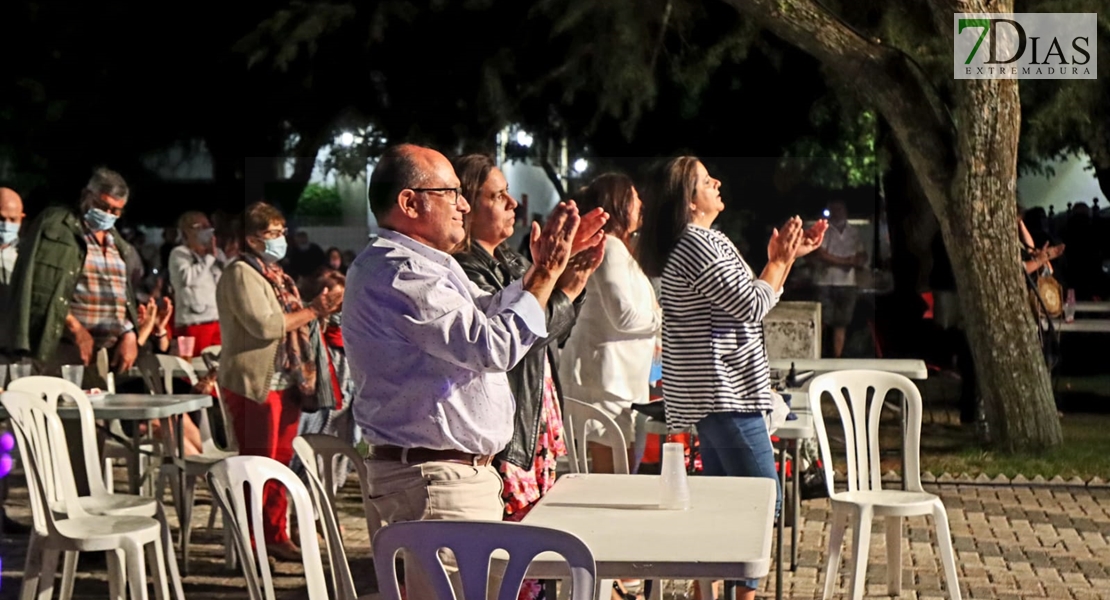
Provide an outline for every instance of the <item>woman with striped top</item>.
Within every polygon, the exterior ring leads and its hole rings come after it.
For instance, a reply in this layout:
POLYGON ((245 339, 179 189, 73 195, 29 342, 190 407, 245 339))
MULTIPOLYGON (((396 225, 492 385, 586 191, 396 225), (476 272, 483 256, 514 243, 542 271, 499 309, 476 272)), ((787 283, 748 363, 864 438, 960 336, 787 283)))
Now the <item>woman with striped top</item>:
MULTIPOLYGON (((721 182, 711 177, 703 164, 696 157, 677 157, 655 168, 647 187, 639 262, 647 275, 662 278, 661 303, 663 311, 663 375, 666 418, 670 428, 697 426, 705 474, 717 476, 765 477, 777 480, 772 449, 763 414, 771 409, 771 383, 761 321, 778 301, 794 260, 819 248, 828 223, 821 221, 805 232, 800 218, 794 216, 779 230, 774 231, 768 246, 768 262, 758 278, 727 236, 710 228, 724 207, 720 192, 721 182)), ((739 581, 736 598, 754 599, 759 580, 739 581)), ((780 489, 776 512, 781 502, 780 489)))

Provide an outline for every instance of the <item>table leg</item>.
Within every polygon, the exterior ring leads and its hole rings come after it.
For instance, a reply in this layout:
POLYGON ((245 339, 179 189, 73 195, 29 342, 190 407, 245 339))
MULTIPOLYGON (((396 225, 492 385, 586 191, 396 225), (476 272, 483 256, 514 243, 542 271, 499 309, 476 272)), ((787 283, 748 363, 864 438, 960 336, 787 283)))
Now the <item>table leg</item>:
POLYGON ((129 443, 131 454, 129 458, 127 467, 129 488, 132 495, 141 495, 141 484, 142 474, 140 469, 142 457, 141 446, 143 425, 149 436, 151 429, 151 421, 135 421, 134 435, 130 438, 129 443))
POLYGON ((186 483, 185 455, 184 427, 183 422, 187 415, 183 414, 178 414, 174 420, 175 434, 177 447, 178 475, 179 488, 181 491, 183 502, 185 498, 186 483))
POLYGON ((791 474, 793 494, 792 495, 792 507, 793 511, 791 557, 790 566, 791 572, 796 572, 799 540, 800 516, 800 503, 801 499, 800 494, 800 463, 798 457, 800 453, 799 450, 800 440, 792 440, 793 452, 793 468, 791 474))
MULTIPOLYGON (((782 553, 783 549, 784 529, 784 511, 780 510, 777 517, 776 538, 776 556, 775 560, 776 570, 776 600, 782 600, 783 596, 783 557, 782 553)), ((784 440, 780 445, 779 478, 780 491, 785 493, 786 485, 786 474, 787 444, 784 440)))

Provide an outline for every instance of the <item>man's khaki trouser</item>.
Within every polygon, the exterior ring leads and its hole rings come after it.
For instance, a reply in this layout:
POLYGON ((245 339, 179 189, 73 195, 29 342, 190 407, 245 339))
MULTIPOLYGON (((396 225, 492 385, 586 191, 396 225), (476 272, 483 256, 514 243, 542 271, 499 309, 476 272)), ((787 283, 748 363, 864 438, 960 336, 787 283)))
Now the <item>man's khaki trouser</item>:
MULTIPOLYGON (((451 462, 428 462, 417 464, 403 464, 397 461, 368 459, 370 501, 377 513, 381 526, 397 522, 424 520, 475 520, 498 521, 503 519, 502 478, 493 466, 474 466, 451 462)), ((424 600, 434 598, 425 576, 412 561, 405 561, 405 580, 408 600, 424 600)), ((461 598, 461 589, 456 578, 454 557, 446 553, 441 557, 461 598)), ((489 598, 495 598, 501 582, 495 573, 491 573, 489 598)))

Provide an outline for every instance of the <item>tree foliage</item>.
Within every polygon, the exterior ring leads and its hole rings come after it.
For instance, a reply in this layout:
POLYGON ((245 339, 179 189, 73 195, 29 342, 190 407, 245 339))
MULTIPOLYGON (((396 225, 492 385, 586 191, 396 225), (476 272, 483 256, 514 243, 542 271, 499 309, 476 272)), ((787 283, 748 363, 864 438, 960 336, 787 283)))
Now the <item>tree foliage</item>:
MULTIPOLYGON (((1063 155, 1083 151, 1089 156, 1104 193, 1110 195, 1110 64, 1104 59, 1098 66, 1098 80, 1031 80, 1022 82, 1023 127, 1021 145, 1023 158, 1022 167, 1025 172, 1041 173, 1044 169, 1038 159, 1063 155)), ((1110 0, 1029 0, 1028 12, 1098 12, 1098 53, 1100 57, 1110 55, 1110 0)))

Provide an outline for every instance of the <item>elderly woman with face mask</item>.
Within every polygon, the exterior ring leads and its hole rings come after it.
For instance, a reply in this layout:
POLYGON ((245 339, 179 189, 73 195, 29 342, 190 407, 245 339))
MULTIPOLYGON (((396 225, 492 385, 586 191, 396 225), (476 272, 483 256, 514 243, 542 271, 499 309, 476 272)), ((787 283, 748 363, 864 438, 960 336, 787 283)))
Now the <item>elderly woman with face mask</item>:
POLYGON ((177 305, 175 317, 175 335, 180 336, 190 336, 195 338, 195 348, 198 353, 207 347, 222 344, 216 302, 216 287, 227 259, 216 244, 215 231, 204 212, 190 211, 182 214, 178 221, 178 229, 183 237, 183 243, 170 251, 167 266, 177 305))
MULTIPOLYGON (((225 268, 215 291, 223 342, 218 378, 242 455, 265 456, 287 465, 293 457, 292 442, 296 434, 303 405, 334 405, 339 394, 332 377, 319 323, 341 308, 343 288, 325 289, 309 303, 304 303, 294 283, 279 265, 287 250, 285 220, 279 210, 261 201, 244 209, 240 257, 225 268)), ((268 554, 280 560, 301 561, 300 551, 286 530, 286 499, 282 486, 270 481, 263 492, 263 528, 268 554)))

